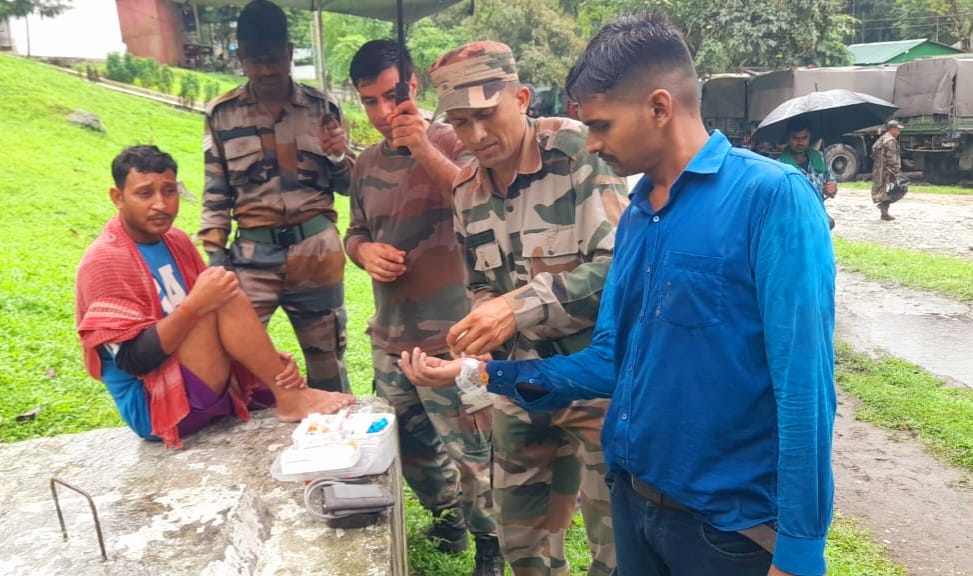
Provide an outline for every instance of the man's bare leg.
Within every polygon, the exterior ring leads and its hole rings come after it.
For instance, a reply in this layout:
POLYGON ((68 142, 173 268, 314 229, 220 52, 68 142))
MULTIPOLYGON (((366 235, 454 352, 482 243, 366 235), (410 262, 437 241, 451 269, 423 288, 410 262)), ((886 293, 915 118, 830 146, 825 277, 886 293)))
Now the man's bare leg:
POLYGON ((204 315, 182 343, 176 354, 181 364, 194 373, 215 392, 222 393, 227 385, 231 361, 237 361, 249 370, 270 389, 276 399, 278 416, 284 421, 296 421, 313 412, 331 413, 354 402, 354 396, 306 388, 285 389, 276 385, 275 378, 284 368, 284 364, 248 300, 241 292, 214 312, 204 315))

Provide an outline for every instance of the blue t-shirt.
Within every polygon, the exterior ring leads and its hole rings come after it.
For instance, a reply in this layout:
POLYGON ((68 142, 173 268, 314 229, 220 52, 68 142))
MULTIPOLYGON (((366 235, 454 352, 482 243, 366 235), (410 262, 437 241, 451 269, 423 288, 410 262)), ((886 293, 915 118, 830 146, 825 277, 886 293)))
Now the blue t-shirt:
MULTIPOLYGON (((99 351, 102 362, 102 379, 126 424, 142 438, 158 440, 151 432, 151 422, 148 399, 142 380, 120 369, 114 361, 120 343, 105 344, 99 351)), ((164 315, 171 313, 186 297, 185 283, 167 246, 161 241, 154 244, 135 244, 152 274, 164 315)))

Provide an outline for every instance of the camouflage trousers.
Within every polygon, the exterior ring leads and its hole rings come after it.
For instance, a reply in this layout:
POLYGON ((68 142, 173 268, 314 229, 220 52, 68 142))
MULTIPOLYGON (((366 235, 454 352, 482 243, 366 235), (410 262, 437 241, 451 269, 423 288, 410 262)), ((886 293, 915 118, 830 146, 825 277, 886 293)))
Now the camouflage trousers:
POLYGON ((239 239, 231 245, 232 263, 242 289, 249 297, 262 323, 266 326, 278 307, 283 308, 294 330, 304 355, 309 386, 325 390, 350 392, 349 382, 343 358, 347 339, 343 281, 345 257, 337 230, 332 226, 320 233, 288 247, 239 239))
POLYGON ((599 436, 608 405, 608 400, 577 401, 567 408, 554 412, 528 412, 507 398, 498 396, 494 411, 494 494, 502 553, 516 576, 543 576, 569 574, 564 548, 564 538, 577 506, 579 492, 592 561, 588 574, 594 576, 608 576, 614 573, 616 564, 609 491, 605 481, 606 466, 599 436))
POLYGON ((398 420, 401 461, 404 477, 425 508, 435 511, 462 505, 470 530, 475 535, 496 535, 493 500, 491 492, 491 428, 492 410, 488 408, 469 414, 463 408, 457 388, 453 387, 439 389, 415 386, 403 375, 396 362, 399 357, 373 347, 374 382, 376 393, 394 407, 398 420))

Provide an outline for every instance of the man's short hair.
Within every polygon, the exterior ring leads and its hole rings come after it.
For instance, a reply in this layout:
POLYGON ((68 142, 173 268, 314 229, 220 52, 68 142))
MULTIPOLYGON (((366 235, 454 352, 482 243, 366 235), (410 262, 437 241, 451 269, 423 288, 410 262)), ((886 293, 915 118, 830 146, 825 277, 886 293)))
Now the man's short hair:
POLYGON ((266 0, 253 0, 242 9, 238 17, 236 35, 239 43, 245 43, 252 47, 254 52, 264 52, 268 48, 278 48, 289 43, 289 38, 286 15, 280 7, 273 3, 266 0))
POLYGON ((141 173, 163 173, 170 169, 174 174, 178 173, 177 163, 168 153, 161 151, 156 145, 137 145, 126 148, 113 159, 111 167, 114 183, 118 189, 123 189, 127 176, 132 169, 141 173))
POLYGON ((459 47, 441 56, 430 68, 430 77, 436 89, 439 102, 435 113, 436 117, 452 109, 475 108, 490 108, 497 105, 501 93, 510 86, 519 86, 519 77, 513 53, 508 45, 494 41, 475 41, 459 47))
MULTIPOLYGON (((659 12, 643 12, 622 17, 607 24, 595 35, 569 72, 566 82, 566 90, 571 99, 579 102, 598 94, 603 94, 630 80, 635 80, 633 73, 652 74, 680 71, 691 76, 695 79, 696 75, 692 57, 679 31, 659 12)), ((699 92, 694 85, 694 94, 699 92)))
POLYGON ((786 126, 787 136, 806 130, 810 133, 812 132, 810 124, 805 118, 796 118, 789 120, 786 126))
POLYGON ((400 80, 408 81, 414 72, 414 65, 408 50, 400 51, 398 43, 392 40, 383 39, 370 41, 361 46, 352 59, 350 66, 350 77, 356 88, 363 81, 372 81, 387 69, 391 67, 398 67, 401 56, 405 64, 406 78, 400 80))

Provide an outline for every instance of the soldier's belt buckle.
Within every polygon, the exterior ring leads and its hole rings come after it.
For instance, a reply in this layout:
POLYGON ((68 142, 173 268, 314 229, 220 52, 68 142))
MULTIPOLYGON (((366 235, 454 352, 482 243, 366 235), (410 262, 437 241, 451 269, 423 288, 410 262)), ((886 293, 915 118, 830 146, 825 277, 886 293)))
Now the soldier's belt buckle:
POLYGON ((293 228, 283 227, 275 230, 275 243, 282 247, 288 247, 298 242, 298 239, 293 228))

